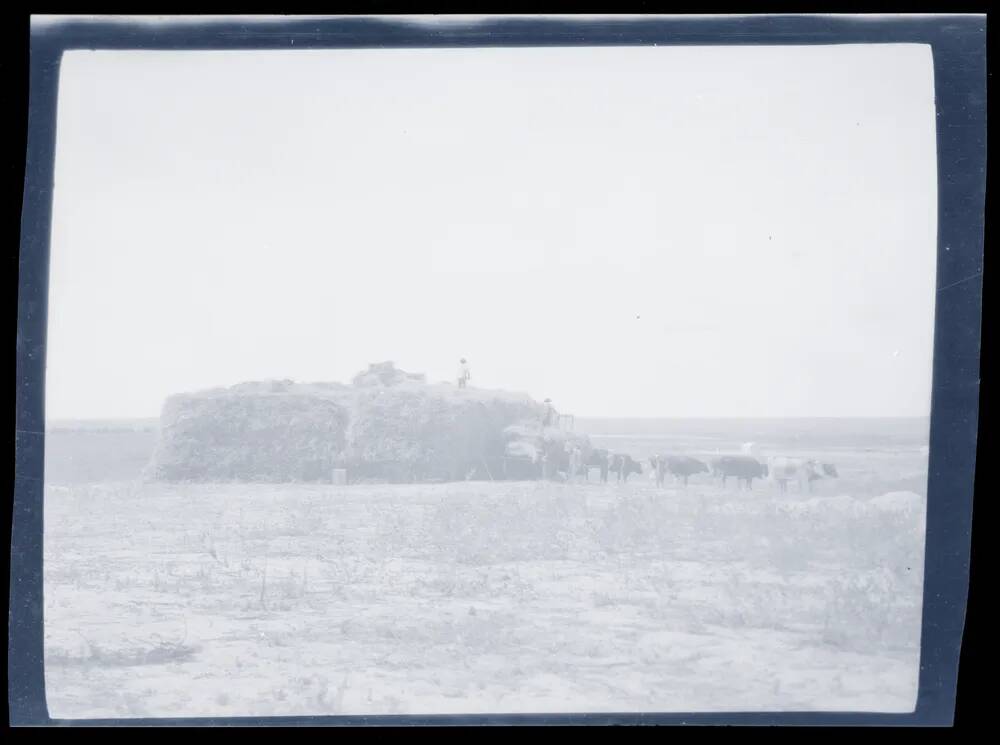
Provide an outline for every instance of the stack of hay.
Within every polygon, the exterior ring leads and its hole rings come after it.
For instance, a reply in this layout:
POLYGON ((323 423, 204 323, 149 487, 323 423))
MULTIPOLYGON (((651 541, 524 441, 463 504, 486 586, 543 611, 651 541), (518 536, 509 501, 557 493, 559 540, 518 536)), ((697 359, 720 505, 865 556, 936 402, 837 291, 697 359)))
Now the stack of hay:
MULTIPOLYGON (((467 477, 471 465, 481 464, 485 467, 508 454, 511 424, 540 421, 545 408, 526 395, 426 383, 424 376, 399 371, 391 362, 377 364, 355 377, 352 386, 333 383, 298 384, 288 381, 243 384, 233 387, 171 397, 163 410, 158 444, 146 476, 167 481, 329 481, 334 468, 347 468, 352 481, 366 478, 391 481, 450 480, 467 477)), ((538 436, 520 438, 548 449, 568 433, 535 427, 538 436)))
POLYGON ((503 430, 509 423, 539 415, 538 405, 529 398, 489 391, 459 390, 451 386, 402 383, 393 386, 367 389, 359 393, 354 406, 345 458, 353 472, 378 471, 382 465, 404 464, 411 469, 400 477, 404 479, 456 479, 464 477, 471 465, 504 454, 503 430))
POLYGON ((146 475, 150 479, 168 481, 248 481, 275 482, 324 480, 329 477, 346 444, 346 433, 350 418, 349 402, 341 391, 299 390, 289 384, 242 384, 233 388, 173 396, 167 401, 161 416, 159 439, 146 475))
POLYGON ((368 369, 354 376, 352 382, 354 386, 389 386, 409 382, 426 383, 426 376, 422 374, 408 373, 395 367, 394 362, 388 361, 387 362, 375 363, 370 364, 368 369))

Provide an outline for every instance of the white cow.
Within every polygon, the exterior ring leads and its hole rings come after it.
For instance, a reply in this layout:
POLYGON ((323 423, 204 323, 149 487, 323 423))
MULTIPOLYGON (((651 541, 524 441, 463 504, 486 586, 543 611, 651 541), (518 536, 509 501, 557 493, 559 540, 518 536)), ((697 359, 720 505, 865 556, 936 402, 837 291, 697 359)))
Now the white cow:
POLYGON ((825 477, 837 477, 836 468, 831 464, 822 464, 816 461, 796 458, 780 457, 770 457, 768 461, 768 479, 777 484, 781 492, 785 492, 789 481, 794 481, 798 483, 800 492, 811 491, 812 482, 825 477))

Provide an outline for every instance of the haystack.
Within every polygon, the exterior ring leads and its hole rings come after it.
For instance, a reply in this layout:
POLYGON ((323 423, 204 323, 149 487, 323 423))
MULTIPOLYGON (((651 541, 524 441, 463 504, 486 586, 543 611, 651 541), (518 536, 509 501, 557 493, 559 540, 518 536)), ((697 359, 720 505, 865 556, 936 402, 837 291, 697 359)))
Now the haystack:
POLYGON ((161 416, 159 439, 146 475, 153 480, 174 481, 246 481, 277 482, 322 480, 330 475, 346 444, 346 433, 350 418, 350 408, 341 391, 297 390, 294 385, 244 384, 233 388, 172 396, 166 403, 161 416))
POLYGON ((407 382, 388 387, 362 390, 355 401, 345 457, 349 468, 355 471, 377 471, 381 464, 407 464, 412 470, 411 479, 461 479, 471 465, 482 459, 502 456, 504 451, 503 429, 509 424, 540 415, 541 408, 529 398, 500 392, 407 382))
POLYGON ((487 467, 508 455, 512 424, 540 430, 535 441, 548 448, 561 435, 557 429, 539 429, 545 407, 523 394, 428 383, 423 376, 399 370, 390 362, 373 365, 355 377, 352 384, 324 383, 301 384, 286 380, 254 383, 171 397, 163 410, 159 442, 147 475, 152 479, 170 481, 329 481, 334 468, 347 468, 350 480, 369 479, 388 481, 451 480, 466 477, 477 463, 487 467))
POLYGON ((354 376, 352 382, 354 386, 387 386, 410 382, 426 383, 426 376, 422 374, 408 373, 395 367, 392 361, 370 364, 368 369, 354 376))

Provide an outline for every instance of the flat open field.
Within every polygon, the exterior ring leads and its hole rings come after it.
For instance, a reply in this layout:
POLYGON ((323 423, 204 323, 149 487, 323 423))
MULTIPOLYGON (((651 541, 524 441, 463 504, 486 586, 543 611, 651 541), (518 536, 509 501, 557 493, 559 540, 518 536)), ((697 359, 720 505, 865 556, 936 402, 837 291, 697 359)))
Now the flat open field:
POLYGON ((821 485, 816 495, 780 494, 762 485, 747 493, 702 480, 658 490, 643 476, 625 485, 469 482, 437 485, 152 485, 133 480, 47 485, 45 511, 46 684, 50 714, 58 718, 501 712, 841 710, 901 712, 913 709, 917 689, 925 516, 923 491, 899 489, 926 479, 926 457, 909 452, 842 454, 837 460, 843 479, 821 485))

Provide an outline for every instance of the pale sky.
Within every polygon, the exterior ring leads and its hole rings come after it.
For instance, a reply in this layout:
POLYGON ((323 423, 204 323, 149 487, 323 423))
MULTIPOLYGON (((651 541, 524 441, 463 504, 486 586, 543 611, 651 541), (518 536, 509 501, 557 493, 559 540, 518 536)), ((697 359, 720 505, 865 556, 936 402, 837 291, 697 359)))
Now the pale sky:
POLYGON ((370 362, 389 360, 434 379, 452 379, 460 356, 469 358, 474 385, 523 391, 577 416, 927 416, 930 408, 937 218, 935 119, 931 50, 926 45, 842 45, 838 46, 168 52, 72 51, 61 66, 49 309, 47 418, 156 417, 169 394, 268 378, 346 381, 370 362))

